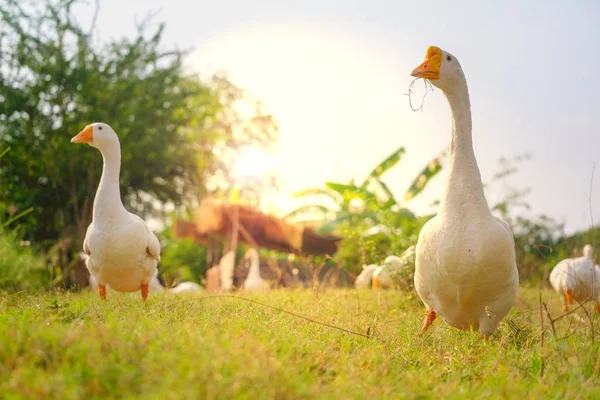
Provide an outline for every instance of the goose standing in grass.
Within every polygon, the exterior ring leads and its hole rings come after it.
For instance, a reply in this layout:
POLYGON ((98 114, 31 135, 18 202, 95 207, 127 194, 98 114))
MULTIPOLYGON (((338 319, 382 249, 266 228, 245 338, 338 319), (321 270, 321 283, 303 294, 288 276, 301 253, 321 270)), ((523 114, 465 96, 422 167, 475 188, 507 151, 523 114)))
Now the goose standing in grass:
POLYGON ((260 274, 260 268, 259 257, 258 253, 255 249, 251 248, 245 253, 244 259, 250 259, 250 266, 248 274, 245 281, 243 285, 244 290, 252 291, 267 290, 270 288, 268 282, 263 279, 260 274))
POLYGON ((366 264, 362 266, 362 270, 355 280, 354 285, 356 289, 361 289, 370 287, 372 280, 372 276, 375 271, 379 266, 375 264, 366 265, 366 264))
POLYGON ((414 278, 415 260, 416 255, 415 246, 410 246, 399 256, 390 255, 384 261, 383 265, 378 267, 374 272, 373 277, 373 289, 384 288, 398 288, 402 290, 408 290, 412 287, 411 282, 414 278))
POLYGON ((147 297, 149 284, 157 270, 157 265, 160 260, 160 242, 141 218, 127 211, 123 205, 120 194, 119 181, 121 162, 120 142, 114 130, 106 123, 92 123, 70 140, 74 143, 87 143, 101 152, 103 159, 102 177, 94 200, 92 221, 87 230, 83 245, 83 256, 87 268, 98 284, 98 292, 102 299, 106 299, 106 285, 119 292, 132 292, 140 290, 144 302, 147 297))
POLYGON ((426 79, 444 92, 452 112, 452 133, 448 179, 442 195, 438 214, 424 225, 420 233, 416 250, 415 287, 426 308, 422 331, 426 330, 439 314, 451 325, 463 330, 478 329, 484 337, 488 337, 515 303, 518 290, 518 272, 516 264, 514 239, 508 224, 492 215, 486 200, 481 179, 472 144, 472 125, 469 95, 466 79, 458 60, 451 54, 433 46, 428 49, 424 62, 412 72, 412 76, 426 79))
POLYGON ((549 279, 554 290, 561 295, 563 306, 563 311, 568 311, 568 304, 573 304, 574 300, 582 302, 592 298, 596 304, 596 311, 600 314, 600 268, 594 264, 593 250, 592 245, 588 244, 584 246, 582 257, 565 259, 558 263, 553 269, 550 275, 549 279))

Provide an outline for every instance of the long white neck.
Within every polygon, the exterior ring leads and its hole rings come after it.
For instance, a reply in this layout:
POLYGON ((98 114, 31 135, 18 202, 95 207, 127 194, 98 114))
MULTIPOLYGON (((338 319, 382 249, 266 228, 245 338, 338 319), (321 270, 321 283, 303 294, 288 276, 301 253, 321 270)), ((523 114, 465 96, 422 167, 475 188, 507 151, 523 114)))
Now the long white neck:
POLYGON ((593 254, 593 249, 591 245, 585 245, 583 251, 583 257, 588 259, 592 260, 594 259, 593 254))
POLYGON ((254 280, 261 279, 260 272, 259 263, 259 259, 258 254, 254 253, 250 253, 250 258, 251 262, 249 272, 247 278, 248 279, 254 280))
POLYGON ((491 216, 485 197, 480 173, 473 150, 472 137, 472 125, 469 95, 466 80, 444 91, 452 112, 452 137, 450 147, 449 175, 441 202, 440 214, 450 210, 467 209, 491 216))
POLYGON ((122 203, 120 194, 119 181, 121 159, 120 144, 117 142, 100 149, 103 159, 103 168, 100 182, 94 202, 93 211, 93 219, 99 218, 103 219, 112 217, 117 218, 127 213, 122 203))

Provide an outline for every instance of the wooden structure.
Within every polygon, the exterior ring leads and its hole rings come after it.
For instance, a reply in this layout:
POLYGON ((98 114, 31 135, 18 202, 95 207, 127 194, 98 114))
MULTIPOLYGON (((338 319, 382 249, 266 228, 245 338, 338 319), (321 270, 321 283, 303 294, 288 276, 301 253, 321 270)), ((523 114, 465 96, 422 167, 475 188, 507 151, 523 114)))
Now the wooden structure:
MULTIPOLYGON (((239 241, 256 248, 262 247, 282 252, 300 255, 331 255, 337 251, 338 242, 342 239, 334 236, 321 236, 312 229, 301 225, 292 224, 282 219, 267 215, 250 207, 220 203, 211 199, 205 199, 195 214, 193 222, 180 220, 176 221, 173 228, 174 238, 193 238, 196 242, 208 245, 207 263, 214 266, 207 271, 206 289, 210 291, 222 290, 218 261, 221 257, 221 244, 225 238, 226 245, 223 249, 223 253, 233 250, 234 254, 239 241)), ((291 287, 302 284, 298 277, 293 274, 294 267, 273 265, 272 260, 261 259, 261 276, 270 281, 279 283, 291 287)), ((234 287, 240 287, 248 272, 246 265, 235 270, 233 281, 234 287)))
POLYGON ((178 220, 174 225, 174 236, 178 238, 190 237, 201 243, 210 245, 215 239, 224 238, 230 241, 229 249, 236 249, 238 240, 254 247, 263 247, 283 252, 301 255, 333 255, 337 250, 338 242, 342 239, 334 236, 323 236, 316 233, 313 229, 291 223, 276 217, 267 215, 250 207, 220 203, 209 199, 204 201, 196 212, 193 222, 178 220))

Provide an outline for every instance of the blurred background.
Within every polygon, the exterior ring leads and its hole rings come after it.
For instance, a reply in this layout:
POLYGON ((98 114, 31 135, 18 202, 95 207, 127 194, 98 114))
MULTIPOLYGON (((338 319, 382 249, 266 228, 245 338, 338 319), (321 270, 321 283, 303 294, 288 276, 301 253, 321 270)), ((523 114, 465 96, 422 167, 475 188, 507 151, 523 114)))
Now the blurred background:
MULTIPOLYGON (((594 221, 600 214, 600 170, 594 175, 600 141, 595 112, 599 107, 600 78, 595 71, 600 61, 600 2, 582 0, 575 5, 543 1, 475 2, 314 1, 292 2, 228 0, 223 2, 80 0, 0 0, 0 286, 13 290, 86 287, 88 275, 79 257, 103 163, 94 148, 72 145, 69 139, 93 121, 108 122, 119 135, 122 149, 121 194, 126 208, 148 220, 161 239, 164 254, 159 269, 169 283, 184 280, 206 282, 206 271, 218 263, 226 250, 234 250, 239 261, 249 246, 260 248, 261 270, 277 286, 350 285, 364 264, 376 263, 415 244, 422 224, 435 215, 444 180, 451 125, 449 107, 439 90, 427 94, 422 111, 414 112, 409 104, 410 71, 421 62, 428 45, 436 45, 458 56, 468 78, 473 113, 475 150, 491 208, 510 223, 515 233, 521 282, 538 283, 558 260, 579 253, 583 244, 598 242, 594 221)), ((411 98, 418 105, 426 90, 416 81, 411 98)))

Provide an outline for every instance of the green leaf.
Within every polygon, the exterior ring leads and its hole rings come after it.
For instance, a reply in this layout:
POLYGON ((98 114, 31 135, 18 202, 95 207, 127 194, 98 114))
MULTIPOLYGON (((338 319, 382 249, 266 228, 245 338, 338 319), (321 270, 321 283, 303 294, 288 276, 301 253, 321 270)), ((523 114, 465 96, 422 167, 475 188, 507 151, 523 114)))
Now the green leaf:
POLYGON ((373 179, 373 183, 374 183, 386 194, 387 198, 386 202, 380 208, 387 209, 397 204, 397 202, 393 194, 386 184, 380 179, 373 179))
POLYGON ((343 184, 332 182, 326 182, 327 187, 335 192, 340 194, 346 198, 351 197, 358 197, 362 198, 366 200, 376 198, 375 194, 374 194, 366 189, 352 184, 343 184))
POLYGON ((405 194, 404 198, 405 202, 414 198, 423 191, 423 190, 433 177, 437 175, 442 168, 442 163, 446 155, 446 151, 444 151, 438 156, 430 161, 413 182, 408 190, 405 194))
POLYGON ((8 150, 9 152, 11 148, 10 146, 8 147, 3 151, 0 154, 0 158, 2 158, 7 152, 8 154, 8 150))
POLYGON ((29 208, 23 211, 9 219, 1 225, 0 226, 2 228, 6 227, 7 226, 13 222, 26 215, 32 212, 35 209, 32 207, 29 208))
POLYGON ((330 208, 320 205, 313 204, 309 205, 305 205, 297 208, 284 215, 283 218, 293 218, 303 214, 318 213, 322 215, 330 213, 335 211, 328 209, 330 208))
POLYGON ((312 196, 316 196, 321 195, 329 197, 336 201, 339 200, 334 194, 325 189, 317 188, 307 188, 309 189, 304 189, 296 192, 292 194, 293 199, 294 198, 298 198, 312 196))
POLYGON ((373 169, 361 187, 366 187, 370 179, 377 179, 381 177, 385 172, 397 164, 401 160, 401 155, 405 153, 405 147, 400 147, 373 169))

